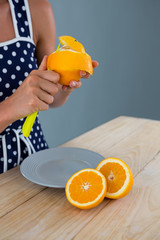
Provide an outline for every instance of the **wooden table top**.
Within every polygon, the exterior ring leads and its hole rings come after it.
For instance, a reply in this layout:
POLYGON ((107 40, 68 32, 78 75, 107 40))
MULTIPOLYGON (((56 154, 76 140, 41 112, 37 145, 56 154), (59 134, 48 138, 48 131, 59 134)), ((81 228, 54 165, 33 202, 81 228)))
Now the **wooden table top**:
POLYGON ((43 187, 33 183, 24 178, 17 167, 5 173, 0 175, 0 239, 11 240, 19 240, 23 239, 30 240, 68 240, 72 239, 77 240, 99 240, 103 239, 108 240, 117 240, 121 239, 126 240, 160 240, 160 122, 152 120, 121 116, 94 129, 62 145, 66 147, 77 147, 92 150, 104 156, 104 158, 111 157, 116 157, 121 159, 129 165, 134 175, 134 182, 132 190, 126 197, 116 200, 105 199, 100 205, 95 208, 88 210, 81 210, 71 205, 66 198, 64 189, 56 189, 43 187))

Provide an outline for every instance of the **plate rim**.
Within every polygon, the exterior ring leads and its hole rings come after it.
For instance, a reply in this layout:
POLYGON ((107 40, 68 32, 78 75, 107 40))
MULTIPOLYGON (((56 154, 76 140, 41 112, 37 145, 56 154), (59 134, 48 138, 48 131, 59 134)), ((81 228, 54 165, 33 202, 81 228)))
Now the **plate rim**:
POLYGON ((29 181, 33 183, 37 184, 41 186, 55 188, 59 188, 63 189, 66 187, 64 186, 57 185, 53 184, 55 185, 49 184, 39 183, 37 179, 37 181, 32 179, 32 180, 27 177, 23 171, 22 173, 22 169, 25 161, 27 161, 29 158, 30 160, 30 157, 34 155, 38 155, 42 152, 51 151, 51 150, 53 151, 55 149, 69 149, 80 150, 93 153, 97 155, 100 155, 98 156, 103 158, 102 160, 106 158, 102 155, 96 152, 89 149, 74 147, 62 147, 58 146, 56 147, 50 148, 42 150, 41 150, 30 155, 26 158, 23 161, 20 165, 20 172, 23 176, 24 177, 29 181))

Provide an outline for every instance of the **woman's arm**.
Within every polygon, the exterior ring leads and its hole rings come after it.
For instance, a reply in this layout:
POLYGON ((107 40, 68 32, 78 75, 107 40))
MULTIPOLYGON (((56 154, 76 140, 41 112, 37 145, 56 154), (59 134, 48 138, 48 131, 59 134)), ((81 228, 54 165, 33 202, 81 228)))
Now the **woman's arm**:
MULTIPOLYGON (((5 100, 0 103, 0 133, 8 126, 15 121, 28 115, 35 111, 42 111, 48 109, 48 104, 51 104, 54 100, 54 96, 58 89, 57 86, 57 81, 59 80, 59 76, 55 73, 50 71, 44 72, 45 68, 44 63, 46 64, 46 56, 43 61, 42 65, 39 70, 32 71, 29 75, 24 81, 22 85, 9 97, 5 100)), ((49 54, 55 50, 55 45, 56 39, 54 19, 52 9, 48 1, 44 0, 29 0, 32 21, 33 31, 33 39, 35 43, 38 47, 38 67, 43 60, 44 55, 49 54)))
POLYGON ((13 122, 24 117, 29 115, 32 113, 39 111, 44 111, 48 109, 50 104, 54 101, 54 96, 58 91, 57 82, 58 84, 59 78, 59 74, 56 73, 52 71, 46 71, 46 66, 47 56, 44 56, 44 57, 40 65, 38 70, 33 70, 23 82, 12 95, 0 103, 0 132, 1 132, 9 125, 13 122))
MULTIPOLYGON (((56 45, 56 29, 53 11, 51 6, 47 0, 29 0, 30 7, 31 11, 31 15, 33 28, 33 35, 34 41, 36 44, 36 56, 38 61, 38 65, 40 63, 44 55, 48 55, 55 51, 56 45)), ((63 86, 57 83, 58 91, 54 97, 54 101, 53 102, 50 106, 52 108, 58 107, 64 104, 67 100, 72 91, 77 88, 80 88, 82 83, 79 81, 77 82, 73 79, 70 83, 69 87, 63 86)), ((91 76, 90 75, 84 72, 80 71, 80 76, 84 78, 88 78, 91 76)), ((94 61, 93 62, 93 67, 97 67, 98 66, 98 62, 94 61)))
POLYGON ((10 100, 8 99, 10 98, 6 99, 5 101, 0 102, 0 133, 9 126, 12 122, 16 121, 16 119, 14 119, 14 114, 12 113, 13 111, 10 100))
POLYGON ((33 39, 36 45, 36 53, 35 53, 37 60, 38 66, 39 66, 44 56, 44 55, 48 55, 55 51, 56 43, 56 29, 53 11, 51 6, 49 2, 46 0, 29 0, 29 4, 30 8, 32 22, 33 34, 33 39))
MULTIPOLYGON (((31 14, 33 29, 33 35, 34 41, 36 45, 36 54, 38 65, 40 62, 44 55, 48 55, 55 51, 56 45, 56 29, 54 17, 54 14, 51 6, 47 0, 29 0, 30 10, 31 8, 31 14)), ((52 108, 58 107, 62 105, 67 101, 68 97, 72 91, 76 88, 78 88, 82 85, 80 81, 75 83, 75 87, 73 81, 70 83, 70 87, 61 86, 60 84, 57 84, 59 90, 57 93, 54 97, 54 102, 49 106, 52 108)))

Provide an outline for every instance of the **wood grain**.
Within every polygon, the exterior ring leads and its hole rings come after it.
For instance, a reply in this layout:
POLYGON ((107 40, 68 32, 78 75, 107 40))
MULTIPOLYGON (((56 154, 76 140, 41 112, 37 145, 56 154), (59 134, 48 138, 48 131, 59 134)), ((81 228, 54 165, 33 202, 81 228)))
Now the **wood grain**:
POLYGON ((141 119, 129 117, 119 116, 121 117, 116 118, 113 120, 101 125, 100 126, 85 133, 78 137, 73 139, 62 145, 60 146, 65 147, 77 147, 92 150, 96 149, 96 153, 97 152, 105 156, 107 152, 105 151, 108 149, 119 143, 121 141, 127 137, 132 133, 138 128, 142 128, 140 127, 145 123, 149 121, 150 120, 145 119, 141 119))
POLYGON ((94 209, 84 211, 70 205, 66 199, 65 196, 64 190, 47 188, 39 194, 34 197, 28 201, 0 219, 0 223, 1 229, 0 233, 3 238, 1 239, 20 239, 18 240, 29 239, 31 240, 36 239, 40 240, 43 239, 70 239, 86 225, 93 217, 97 215, 100 210, 102 210, 106 203, 105 201, 96 208, 94 209), (7 230, 10 229, 10 231, 7 230))
POLYGON ((154 121, 148 121, 150 122, 145 122, 142 126, 135 131, 133 132, 120 142, 116 145, 106 150, 106 155, 110 157, 115 157, 119 158, 123 160, 129 165, 133 172, 133 173, 135 177, 138 172, 140 172, 145 165, 150 162, 159 151, 160 149, 160 122, 154 121))
POLYGON ((7 173, 7 177, 3 179, 1 187, 3 194, 3 199, 0 199, 0 207, 3 203, 4 208, 3 215, 0 219, 0 239, 14 240, 29 239, 59 240, 82 239, 95 239, 99 240, 104 239, 136 239, 148 240, 152 239, 156 240, 160 239, 159 229, 160 227, 160 196, 159 192, 160 180, 160 122, 144 119, 139 119, 127 117, 121 117, 88 132, 62 146, 66 146, 83 147, 97 152, 106 157, 112 156, 121 158, 130 166, 134 174, 134 184, 130 193, 124 198, 117 200, 113 200, 105 199, 98 207, 88 210, 81 210, 71 206, 66 199, 64 190, 60 189, 44 188, 29 182, 20 175, 17 170, 13 170, 12 174, 7 173), (17 203, 11 207, 12 199, 17 203), (5 200, 7 203, 5 207, 5 200))
MULTIPOLYGON (((138 119, 129 117, 125 117, 121 116, 90 131, 63 145, 63 146, 68 147, 80 147, 91 150, 96 151, 105 156, 107 156, 106 153, 107 149, 116 144, 140 127, 149 120, 143 119, 138 119)), ((16 208, 24 202, 35 196, 39 192, 46 188, 45 187, 37 185, 29 181, 22 176, 19 171, 19 167, 14 168, 5 173, 0 175, 0 189, 1 193, 0 204, 0 217, 6 214, 12 210, 16 208)))
POLYGON ((45 187, 38 185, 34 184, 23 177, 20 172, 19 167, 13 168, 15 169, 10 170, 5 173, 0 175, 0 217, 1 217, 17 207, 44 189, 45 189, 45 187))
POLYGON ((132 191, 125 197, 121 199, 117 200, 112 200, 108 205, 104 207, 102 211, 91 221, 75 236, 74 240, 79 240, 84 239, 87 233, 87 240, 103 239, 108 240, 123 239, 146 240, 159 240, 160 238, 160 177, 160 151, 145 168, 135 177, 134 184, 132 191))

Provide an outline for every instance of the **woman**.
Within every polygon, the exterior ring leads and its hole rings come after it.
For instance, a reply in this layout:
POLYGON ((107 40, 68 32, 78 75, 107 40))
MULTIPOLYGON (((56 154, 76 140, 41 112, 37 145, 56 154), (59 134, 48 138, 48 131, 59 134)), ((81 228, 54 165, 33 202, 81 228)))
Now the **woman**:
MULTIPOLYGON (((66 102, 68 97, 73 90, 81 86, 81 82, 71 81, 69 87, 59 85, 58 83, 60 75, 53 71, 46 71, 47 56, 55 50, 56 36, 55 22, 52 9, 47 0, 0 0, 0 173, 4 172, 16 166, 31 153, 48 148, 39 121, 37 117, 29 138, 24 137, 21 130, 24 122, 24 117, 34 112, 47 110, 50 107, 54 108, 62 105, 66 102)), ((80 74, 81 77, 88 78, 89 74, 81 71, 80 74)), ((93 61, 93 68, 99 64, 95 61, 93 61)))

